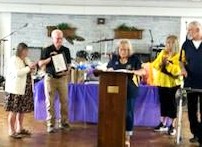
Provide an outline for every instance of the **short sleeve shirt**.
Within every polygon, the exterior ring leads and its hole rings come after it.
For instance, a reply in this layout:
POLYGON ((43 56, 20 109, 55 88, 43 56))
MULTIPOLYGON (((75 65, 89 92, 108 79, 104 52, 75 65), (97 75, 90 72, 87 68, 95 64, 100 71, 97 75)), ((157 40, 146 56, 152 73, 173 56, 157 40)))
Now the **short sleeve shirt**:
POLYGON ((109 62, 107 66, 107 68, 113 68, 114 70, 121 69, 133 70, 137 70, 141 68, 141 62, 138 57, 134 54, 135 55, 133 55, 128 58, 128 62, 124 64, 120 63, 120 59, 119 61, 120 57, 117 55, 113 55, 111 60, 109 62))
MULTIPOLYGON (((57 52, 58 54, 62 53, 63 54, 65 59, 68 65, 69 64, 71 63, 71 58, 69 49, 67 47, 61 46, 62 47, 58 50, 57 51, 54 45, 52 45, 44 49, 43 50, 41 55, 41 59, 44 60, 52 56, 53 55, 49 55, 53 52, 57 52)), ((57 77, 56 74, 53 63, 52 61, 46 65, 46 73, 47 73, 53 76, 53 77, 57 77)))
MULTIPOLYGON (((107 66, 107 68, 113 68, 114 70, 123 69, 132 70, 136 70, 141 69, 141 62, 138 57, 138 56, 134 55, 136 54, 133 55, 128 58, 128 62, 124 64, 120 63, 120 57, 117 55, 113 55, 111 60, 109 62, 107 66)), ((134 84, 133 79, 132 81, 133 76, 129 76, 128 79, 127 94, 127 98, 135 98, 137 96, 138 92, 137 86, 134 84)))

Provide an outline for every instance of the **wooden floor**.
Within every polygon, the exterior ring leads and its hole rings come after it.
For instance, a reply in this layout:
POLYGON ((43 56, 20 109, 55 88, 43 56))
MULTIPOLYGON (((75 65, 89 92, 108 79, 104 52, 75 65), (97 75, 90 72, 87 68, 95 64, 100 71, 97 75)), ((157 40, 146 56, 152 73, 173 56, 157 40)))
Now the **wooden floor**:
MULTIPOLYGON (((32 131, 33 135, 29 138, 24 138, 21 140, 17 140, 9 138, 7 134, 7 114, 4 110, 2 106, 0 106, 0 147, 97 147, 96 141, 97 137, 97 124, 91 124, 85 125, 82 123, 76 124, 72 124, 73 129, 71 131, 67 132, 58 131, 54 134, 50 134, 46 133, 46 128, 44 122, 37 121, 33 118, 33 114, 27 114, 25 120, 25 126, 32 131)), ((132 143, 131 147, 176 147, 175 138, 171 137, 166 134, 155 133, 152 128, 142 127, 135 127, 135 134, 132 139, 132 143)), ((191 136, 188 125, 187 120, 187 116, 186 111, 183 116, 183 143, 177 146, 183 147, 196 147, 198 144, 191 144, 187 141, 191 136)))

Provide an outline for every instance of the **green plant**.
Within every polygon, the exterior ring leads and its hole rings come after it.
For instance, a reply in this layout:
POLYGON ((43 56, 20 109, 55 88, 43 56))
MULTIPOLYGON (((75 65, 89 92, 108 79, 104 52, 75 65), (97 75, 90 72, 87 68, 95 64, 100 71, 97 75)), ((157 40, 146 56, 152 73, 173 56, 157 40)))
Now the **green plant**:
POLYGON ((63 31, 64 37, 70 44, 74 44, 74 41, 84 41, 85 39, 83 37, 79 36, 78 35, 74 33, 76 29, 76 28, 73 27, 67 23, 63 23, 65 22, 61 23, 55 26, 47 26, 48 32, 48 36, 51 36, 51 32, 55 29, 59 29, 63 31), (71 31, 67 33, 71 33, 67 35, 66 34, 66 30, 67 30, 71 31), (72 31, 72 33, 70 32, 72 31))
POLYGON ((142 29, 137 29, 136 27, 132 26, 127 26, 125 23, 120 25, 116 28, 116 30, 125 31, 137 31, 142 29))
POLYGON ((72 27, 67 23, 61 23, 56 26, 56 27, 61 30, 70 29, 74 28, 72 27))

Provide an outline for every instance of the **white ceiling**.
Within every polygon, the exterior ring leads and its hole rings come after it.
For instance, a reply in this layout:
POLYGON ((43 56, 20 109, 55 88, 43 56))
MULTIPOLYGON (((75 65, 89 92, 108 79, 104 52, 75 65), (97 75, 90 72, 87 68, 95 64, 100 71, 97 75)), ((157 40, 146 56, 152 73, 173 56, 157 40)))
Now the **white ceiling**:
POLYGON ((149 5, 156 6, 163 6, 161 5, 167 6, 165 5, 176 7, 187 6, 191 5, 196 7, 200 4, 202 4, 202 0, 0 0, 0 3, 20 4, 33 4, 52 5, 89 5, 101 5, 107 6, 105 5, 114 6, 122 6, 126 5, 133 6, 151 6, 149 5))
MULTIPOLYGON (((59 0, 61 1, 55 0, 34 0, 36 1, 30 0, 0 0, 0 2, 10 2, 25 3, 67 3, 73 1, 78 2, 76 1, 82 2, 80 1, 86 2, 90 1, 92 2, 95 0, 59 0)), ((134 2, 138 1, 142 1, 140 0, 96 0, 99 1, 104 1, 102 2, 111 1, 116 1, 114 2, 119 1, 125 2, 128 1, 134 2)), ((179 1, 177 2, 188 2, 197 1, 201 1, 199 0, 169 0, 170 2, 174 1, 173 2, 179 1)), ((168 2, 168 0, 148 0, 144 0, 145 3, 146 1, 153 2, 159 2, 163 1, 164 2, 168 2)))
POLYGON ((39 13, 74 14, 102 14, 106 15, 110 14, 115 15, 152 15, 175 16, 195 16, 197 17, 202 16, 202 0, 0 0, 0 12, 16 12, 35 13, 39 13))

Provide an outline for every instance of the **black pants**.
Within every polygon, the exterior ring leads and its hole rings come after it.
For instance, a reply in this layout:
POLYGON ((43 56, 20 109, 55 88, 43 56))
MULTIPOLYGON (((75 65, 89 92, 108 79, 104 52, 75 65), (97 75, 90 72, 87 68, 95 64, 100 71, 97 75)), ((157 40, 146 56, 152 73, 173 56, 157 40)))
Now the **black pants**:
POLYGON ((161 116, 164 117, 169 117, 173 119, 176 118, 177 114, 177 106, 175 98, 175 94, 177 90, 180 87, 178 86, 170 88, 164 87, 158 87, 159 94, 160 104, 161 116))
POLYGON ((202 123, 199 123, 198 126, 198 130, 197 128, 198 132, 197 130, 197 136, 199 139, 199 143, 201 143, 202 145, 202 123))
POLYGON ((200 136, 201 133, 201 138, 202 137, 202 133, 199 132, 201 132, 202 132, 202 129, 200 130, 202 124, 201 123, 201 119, 200 121, 197 114, 198 110, 198 101, 200 104, 200 118, 202 118, 202 93, 199 93, 195 92, 193 93, 189 93, 187 94, 188 104, 188 115, 190 124, 190 128, 191 132, 194 136, 198 136, 198 133, 200 136))

